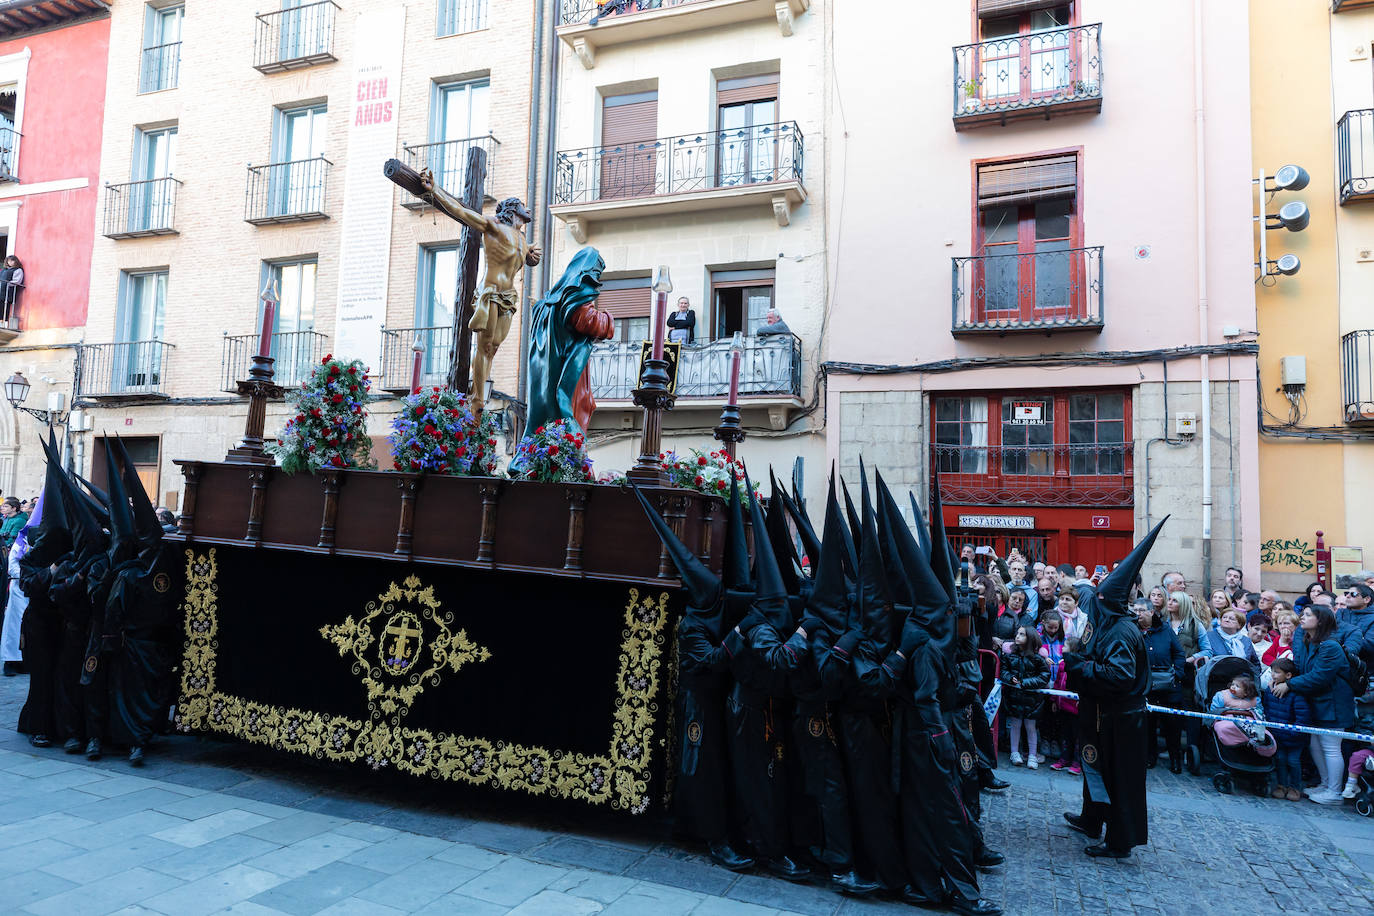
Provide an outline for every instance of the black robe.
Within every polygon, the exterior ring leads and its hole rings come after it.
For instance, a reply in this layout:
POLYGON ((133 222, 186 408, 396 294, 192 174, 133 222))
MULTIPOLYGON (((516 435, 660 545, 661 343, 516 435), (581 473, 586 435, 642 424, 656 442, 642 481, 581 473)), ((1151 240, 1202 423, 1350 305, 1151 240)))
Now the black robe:
POLYGON ((894 733, 890 702, 895 681, 901 674, 900 668, 884 667, 886 657, 871 639, 863 637, 861 631, 852 630, 837 643, 836 652, 852 654, 853 679, 842 712, 843 744, 850 783, 851 806, 856 829, 860 871, 890 891, 899 891, 910 882, 902 852, 900 823, 895 781, 900 773, 894 767, 893 745, 894 733))
POLYGON ((945 889, 971 903, 980 897, 975 858, 982 842, 978 825, 964 803, 954 741, 939 707, 938 647, 926 642, 916 650, 906 667, 907 689, 897 695, 906 708, 903 718, 901 800, 904 849, 914 888, 929 899, 940 899, 945 889))
POLYGON ((771 623, 754 627, 747 639, 733 628, 723 640, 735 679, 726 706, 735 807, 744 838, 758 858, 769 860, 785 856, 788 846, 786 729, 790 719, 789 676, 808 651, 806 640, 794 632, 785 643, 771 623))
POLYGON ((117 568, 106 609, 103 661, 108 659, 109 733, 112 741, 129 747, 145 745, 166 721, 171 698, 169 677, 175 658, 175 620, 179 575, 173 551, 162 545, 117 568))
POLYGON ((675 828, 683 834, 708 843, 729 839, 729 822, 727 737, 724 714, 725 698, 729 683, 728 655, 708 627, 690 613, 682 619, 678 633, 679 676, 676 709, 679 737, 679 763, 674 790, 675 828))
POLYGON ((1134 616, 1102 614, 1095 632, 1090 633, 1080 653, 1064 655, 1070 689, 1078 692, 1078 736, 1083 773, 1083 818, 1090 833, 1106 823, 1105 844, 1113 850, 1125 851, 1148 842, 1146 795, 1146 701, 1150 684, 1150 671, 1146 646, 1134 616))
MULTIPOLYGON (((84 742, 88 732, 87 712, 81 681, 85 642, 90 622, 90 606, 87 596, 85 579, 71 562, 59 565, 53 576, 48 595, 61 626, 61 637, 54 668, 54 739, 63 742, 74 738, 84 742)), ((92 731, 88 737, 100 737, 100 731, 92 731)))
POLYGON ((21 565, 20 587, 30 599, 21 623, 22 655, 24 664, 29 674, 29 688, 27 698, 19 716, 17 728, 22 734, 51 736, 56 733, 55 710, 55 675, 62 637, 62 624, 47 593, 53 576, 49 567, 34 569, 21 565))
POLYGON ((961 790, 965 805, 976 821, 981 819, 981 808, 979 770, 980 755, 978 730, 989 730, 978 692, 982 678, 973 637, 958 638, 956 649, 956 683, 953 689, 955 699, 952 706, 947 698, 942 708, 956 748, 961 790))
POLYGON ((837 705, 845 689, 848 658, 832 658, 832 636, 823 628, 806 635, 811 651, 791 677, 794 700, 791 737, 796 765, 789 769, 794 792, 791 805, 793 845, 807 850, 811 859, 834 875, 853 869, 853 834, 849 796, 840 739, 842 728, 837 705))

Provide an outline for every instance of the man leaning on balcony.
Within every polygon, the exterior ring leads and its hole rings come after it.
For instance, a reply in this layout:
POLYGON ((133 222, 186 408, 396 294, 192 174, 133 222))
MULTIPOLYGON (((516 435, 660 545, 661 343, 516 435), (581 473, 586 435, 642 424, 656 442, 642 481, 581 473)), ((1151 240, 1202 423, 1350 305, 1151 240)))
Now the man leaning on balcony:
POLYGON ((776 309, 770 308, 766 314, 765 322, 759 326, 755 332, 755 337, 761 337, 779 335, 788 335, 792 333, 786 323, 781 319, 780 314, 776 309))

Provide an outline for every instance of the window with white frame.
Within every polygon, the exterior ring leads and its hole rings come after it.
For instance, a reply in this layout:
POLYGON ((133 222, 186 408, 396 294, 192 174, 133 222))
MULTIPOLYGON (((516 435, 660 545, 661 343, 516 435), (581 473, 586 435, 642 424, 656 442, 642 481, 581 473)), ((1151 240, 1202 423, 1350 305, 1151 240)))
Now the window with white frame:
POLYGON ((436 35, 440 37, 488 28, 488 0, 438 0, 438 16, 436 35))
MULTIPOLYGON (((456 243, 421 246, 417 275, 417 292, 415 314, 415 335, 424 346, 423 373, 427 378, 447 373, 453 331, 453 308, 458 291, 459 274, 458 247, 456 243)), ((484 252, 479 248, 477 277, 485 274, 484 252)))
MULTIPOLYGON (((427 164, 441 188, 456 196, 461 196, 464 189, 468 151, 473 144, 483 145, 488 132, 490 88, 489 79, 435 84, 431 109, 430 142, 427 164)), ((484 146, 489 156, 494 151, 488 146, 484 146)), ((487 171, 490 177, 491 162, 488 158, 487 171)))
POLYGON ((179 74, 182 28, 185 10, 184 5, 158 6, 149 3, 145 8, 145 22, 140 67, 140 93, 147 93, 176 88, 179 81, 179 74))
POLYGON ((170 228, 173 221, 175 195, 170 178, 174 175, 178 130, 176 126, 137 130, 131 176, 127 232, 140 232, 170 228))
POLYGON ((327 106, 322 103, 294 108, 277 109, 275 116, 271 172, 269 182, 273 215, 283 215, 324 212, 325 170, 324 155, 327 106))
POLYGON ((314 363, 313 334, 315 324, 318 263, 315 256, 282 261, 265 262, 263 266, 263 286, 271 282, 277 293, 278 305, 275 313, 271 354, 276 361, 277 378, 281 384, 294 385, 308 377, 314 363))

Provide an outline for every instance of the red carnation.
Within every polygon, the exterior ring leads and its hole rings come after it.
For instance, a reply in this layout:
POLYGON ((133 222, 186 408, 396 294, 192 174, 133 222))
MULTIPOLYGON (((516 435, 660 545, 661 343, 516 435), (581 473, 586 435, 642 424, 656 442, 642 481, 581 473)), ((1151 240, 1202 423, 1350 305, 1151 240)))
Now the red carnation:
POLYGON ((559 451, 559 447, 556 445, 550 445, 549 450, 549 454, 552 458, 557 455, 559 451))
POLYGON ((724 480, 716 480, 716 488, 719 490, 723 490, 726 488, 726 484, 724 480))
POLYGON ((497 440, 494 438, 489 438, 488 440, 488 444, 492 446, 494 446, 497 444, 497 440))
POLYGON ((545 431, 545 427, 541 425, 535 430, 536 434, 543 434, 545 431))
POLYGON ((455 451, 455 455, 460 458, 464 457, 467 452, 466 447, 460 445, 455 451))
POLYGON ((707 460, 705 456, 699 456, 697 462, 699 466, 704 466, 707 464, 707 460))
POLYGON ((332 358, 332 354, 327 354, 321 359, 321 364, 327 364, 332 358))
POLYGON ((318 418, 321 416, 322 412, 320 408, 313 408, 311 411, 311 415, 316 418, 318 418))
POLYGON ((347 370, 350 375, 356 375, 356 367, 349 366, 347 370))
POLYGON ((694 479, 694 485, 699 487, 703 484, 704 480, 703 476, 697 475, 694 479))
POLYGON ((418 469, 420 466, 419 460, 412 458, 409 463, 412 469, 418 469))
POLYGON ((428 435, 435 435, 437 431, 436 427, 430 424, 426 424, 424 427, 424 432, 428 435))
POLYGON ((343 395, 335 393, 332 397, 332 402, 336 404, 341 403, 344 399, 343 395))

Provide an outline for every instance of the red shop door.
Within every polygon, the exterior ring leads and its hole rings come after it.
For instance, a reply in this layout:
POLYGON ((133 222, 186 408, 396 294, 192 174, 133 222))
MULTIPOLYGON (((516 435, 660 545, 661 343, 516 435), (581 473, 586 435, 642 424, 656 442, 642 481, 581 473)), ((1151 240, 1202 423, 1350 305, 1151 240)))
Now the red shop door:
POLYGON ((1104 565, 1110 570, 1113 564, 1123 560, 1133 547, 1133 533, 1114 531, 1069 531, 1070 554, 1063 562, 1083 565, 1091 572, 1098 563, 1104 565))

